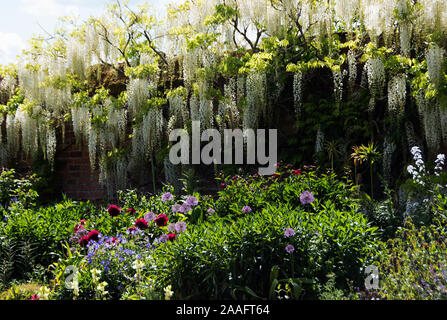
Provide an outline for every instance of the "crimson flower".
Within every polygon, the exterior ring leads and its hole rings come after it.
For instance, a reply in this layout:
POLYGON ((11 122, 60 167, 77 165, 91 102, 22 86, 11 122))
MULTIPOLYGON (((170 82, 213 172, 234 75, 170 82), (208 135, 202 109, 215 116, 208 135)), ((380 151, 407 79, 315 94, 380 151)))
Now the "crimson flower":
POLYGON ((144 219, 137 219, 135 223, 135 227, 139 228, 139 229, 143 230, 148 228, 148 224, 146 220, 144 219))
POLYGON ((115 217, 119 215, 121 210, 122 209, 117 206, 112 204, 112 205, 109 206, 108 209, 107 209, 110 216, 115 217))
POLYGON ((40 298, 38 294, 34 294, 31 298, 31 300, 40 300, 40 298))
POLYGON ((88 236, 84 236, 82 237, 81 237, 79 241, 79 245, 82 247, 86 247, 89 241, 90 240, 88 236))
POLYGON ((300 175, 302 171, 300 170, 293 170, 293 174, 296 175, 300 175))
POLYGON ((137 211, 133 208, 129 208, 129 210, 128 208, 126 212, 129 213, 135 214, 136 212, 137 211))
POLYGON ((163 214, 159 214, 155 220, 156 225, 160 227, 166 225, 168 221, 168 219, 167 215, 163 214))
POLYGON ((92 240, 97 241, 99 237, 99 232, 97 230, 94 230, 90 231, 87 237, 90 239, 88 240, 92 240))

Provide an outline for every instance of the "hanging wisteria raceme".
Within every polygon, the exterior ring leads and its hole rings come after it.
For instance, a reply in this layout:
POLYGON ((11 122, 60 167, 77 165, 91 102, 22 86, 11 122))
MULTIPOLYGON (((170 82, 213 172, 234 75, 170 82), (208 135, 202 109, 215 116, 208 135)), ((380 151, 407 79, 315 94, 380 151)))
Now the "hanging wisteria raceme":
POLYGON ((237 128, 240 126, 240 113, 237 106, 238 102, 238 95, 243 93, 238 91, 239 87, 238 86, 239 80, 232 76, 224 86, 224 94, 225 100, 222 107, 223 111, 222 112, 222 117, 224 117, 223 121, 225 122, 228 117, 230 129, 237 128))
POLYGON ((199 106, 199 98, 196 94, 192 94, 190 98, 190 103, 189 101, 190 109, 190 117, 192 121, 200 121, 199 106))
POLYGON ((315 140, 315 153, 318 153, 323 151, 324 147, 324 133, 322 129, 321 130, 321 125, 318 125, 318 128, 315 140))
MULTIPOLYGON (((400 46, 401 54, 405 56, 409 56, 410 52, 410 44, 412 28, 412 24, 409 20, 401 19, 399 22, 399 28, 400 46)), ((404 17, 409 15, 411 3, 407 0, 398 0, 396 4, 396 11, 399 16, 404 17)))
MULTIPOLYGON (((39 138, 38 129, 38 120, 27 112, 26 110, 18 109, 15 115, 16 125, 20 126, 21 134, 21 143, 22 149, 25 155, 32 158, 37 154, 38 150, 38 136, 39 138)), ((39 110, 37 107, 33 109, 33 113, 38 114, 39 110)))
POLYGON ((375 106, 375 100, 382 95, 385 84, 386 76, 385 68, 383 62, 380 58, 371 58, 366 62, 365 67, 367 76, 368 84, 371 94, 371 98, 369 104, 368 110, 370 111, 374 110, 375 106))
POLYGON ((259 118, 260 111, 263 111, 265 107, 265 100, 266 76, 266 72, 252 72, 247 76, 246 83, 246 106, 244 111, 243 120, 243 129, 253 129, 257 128, 259 118))
POLYGON ((3 78, 0 77, 0 92, 5 92, 9 98, 13 93, 15 88, 17 84, 17 80, 16 77, 10 74, 8 74, 3 78))
POLYGON ((416 99, 419 114, 422 119, 422 124, 423 126, 425 139, 427 144, 428 152, 432 154, 435 153, 441 141, 441 133, 440 124, 439 109, 437 105, 433 105, 428 102, 422 94, 419 94, 416 99))
POLYGON ((295 111, 298 117, 301 113, 302 105, 302 96, 303 92, 302 88, 303 84, 303 74, 300 70, 299 72, 294 73, 293 84, 293 89, 294 101, 295 111))
POLYGON ((56 137, 56 131, 54 126, 48 125, 46 132, 46 158, 52 167, 54 166, 54 162, 56 151, 57 144, 56 137))
POLYGON ((161 145, 161 141, 163 137, 163 126, 164 126, 162 110, 161 108, 152 108, 148 110, 148 113, 143 116, 143 121, 141 129, 142 133, 141 134, 142 139, 145 150, 145 155, 148 156, 154 151, 161 145))
POLYGON ((392 163, 393 155, 396 150, 396 144, 388 139, 390 138, 386 138, 384 139, 383 148, 383 175, 385 180, 389 185, 391 182, 391 167, 392 163))
POLYGON ((443 49, 436 45, 437 44, 433 44, 427 49, 426 54, 427 68, 430 79, 430 80, 435 86, 439 86, 440 81, 441 77, 441 72, 443 61, 443 49))
POLYGON ((131 117, 135 116, 142 109, 145 104, 147 99, 151 97, 151 92, 154 88, 155 85, 148 79, 142 79, 136 78, 138 79, 129 79, 127 87, 127 92, 129 111, 131 117))
POLYGON ((391 113, 399 114, 399 115, 403 113, 405 105, 406 99, 406 78, 405 74, 400 74, 395 76, 388 82, 388 111, 391 113))
POLYGON ((7 114, 6 119, 6 123, 7 145, 7 151, 8 157, 16 157, 20 147, 20 122, 16 121, 16 119, 15 114, 7 114))
MULTIPOLYGON (((189 120, 189 110, 187 109, 187 105, 185 99, 184 94, 178 92, 174 92, 168 96, 169 105, 170 119, 171 125, 172 127, 176 124, 181 127, 189 120)), ((169 131, 168 134, 169 136, 169 131)))
POLYGON ((342 71, 338 69, 339 70, 333 70, 332 72, 333 76, 334 94, 337 107, 338 109, 340 102, 341 104, 343 93, 343 75, 342 71))
POLYGON ((86 71, 85 73, 86 68, 86 64, 85 59, 91 55, 87 52, 85 52, 83 44, 81 40, 74 38, 70 38, 67 44, 66 54, 67 68, 68 71, 80 77, 80 79, 85 79, 86 71))
POLYGON ((71 114, 73 129, 75 136, 77 142, 80 143, 88 141, 90 127, 91 115, 87 106, 77 107, 79 106, 73 106, 71 109, 71 114))
POLYGON ((90 165, 93 172, 95 170, 96 166, 97 153, 98 135, 96 128, 89 121, 87 130, 88 134, 88 148, 90 165))
POLYGON ((348 53, 347 57, 348 63, 348 72, 349 76, 348 80, 349 84, 349 87, 352 93, 354 90, 354 88, 357 77, 357 65, 356 60, 355 53, 353 50, 349 50, 348 53))

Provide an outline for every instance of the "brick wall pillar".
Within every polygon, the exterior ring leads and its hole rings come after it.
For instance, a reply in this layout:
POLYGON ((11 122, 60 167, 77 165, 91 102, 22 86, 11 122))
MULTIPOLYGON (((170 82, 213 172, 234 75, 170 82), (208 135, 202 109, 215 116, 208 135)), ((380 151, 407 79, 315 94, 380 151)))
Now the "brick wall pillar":
POLYGON ((55 174, 63 192, 70 198, 78 200, 99 200, 105 198, 105 191, 98 181, 98 172, 92 173, 90 165, 88 150, 88 146, 79 144, 75 138, 72 126, 67 124, 65 128, 65 136, 64 143, 62 143, 62 137, 58 135, 58 146, 55 158, 55 174))

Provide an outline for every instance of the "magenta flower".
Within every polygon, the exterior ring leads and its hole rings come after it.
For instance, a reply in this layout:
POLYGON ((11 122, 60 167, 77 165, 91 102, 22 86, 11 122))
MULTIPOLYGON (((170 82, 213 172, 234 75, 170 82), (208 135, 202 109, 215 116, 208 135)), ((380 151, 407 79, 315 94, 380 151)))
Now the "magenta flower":
POLYGON ((295 231, 291 228, 287 228, 284 233, 284 234, 286 237, 290 237, 295 235, 295 231))
POLYGON ((293 245, 290 244, 286 246, 285 249, 288 253, 291 253, 295 251, 295 249, 293 245))
POLYGON ((109 206, 108 209, 107 209, 110 216, 115 217, 119 215, 121 210, 122 209, 117 206, 112 204, 112 205, 109 206))
POLYGON ((309 191, 305 191, 301 193, 300 198, 301 203, 304 205, 312 203, 314 200, 314 195, 309 191))
POLYGON ((252 211, 251 207, 247 206, 245 206, 242 208, 242 212, 244 213, 248 213, 252 212, 252 211))
POLYGON ((162 202, 164 202, 169 201, 174 199, 173 195, 169 192, 165 192, 167 193, 164 193, 161 197, 162 202))

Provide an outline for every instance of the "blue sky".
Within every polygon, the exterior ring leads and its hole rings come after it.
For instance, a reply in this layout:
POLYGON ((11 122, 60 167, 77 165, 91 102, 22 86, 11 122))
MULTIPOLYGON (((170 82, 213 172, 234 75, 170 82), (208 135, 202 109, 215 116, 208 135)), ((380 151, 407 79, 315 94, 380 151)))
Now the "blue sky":
MULTIPOLYGON (((83 20, 92 15, 99 15, 110 1, 104 0, 0 0, 0 64, 7 64, 15 61, 15 58, 27 44, 27 40, 31 38, 33 34, 45 34, 41 27, 48 31, 53 31, 58 22, 57 18, 63 16, 75 14, 83 20)), ((162 12, 166 4, 172 2, 167 0, 128 0, 131 7, 148 2, 157 12, 162 12)))

